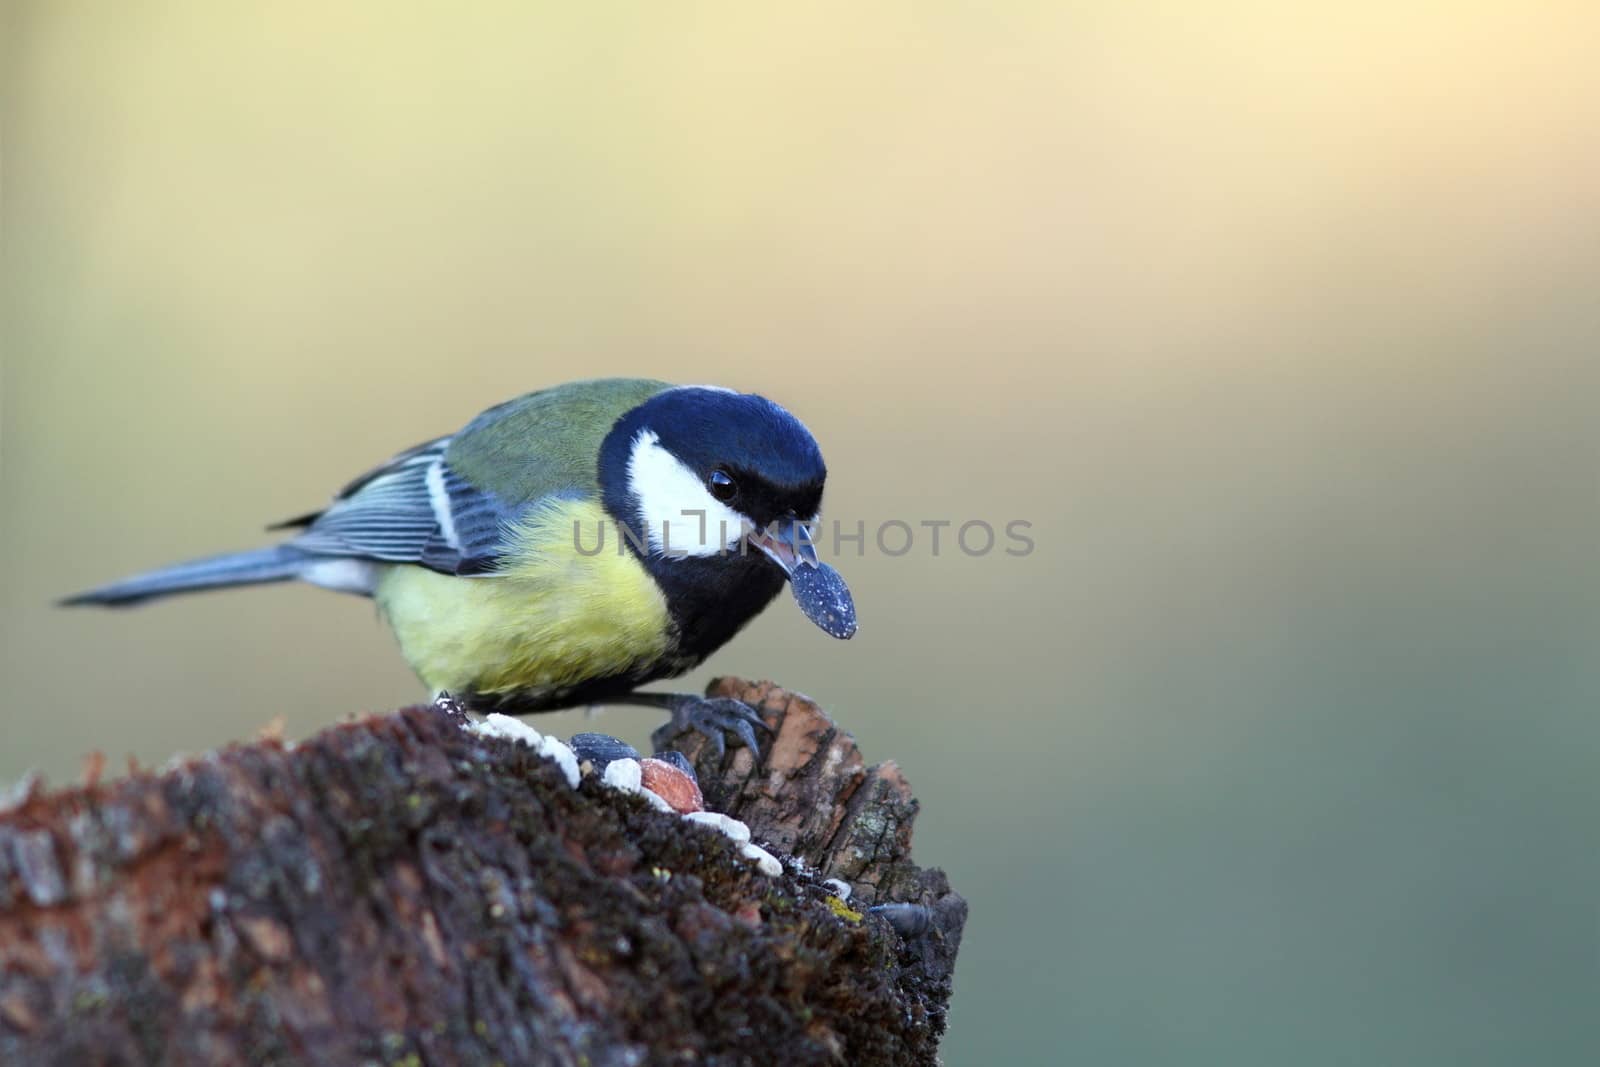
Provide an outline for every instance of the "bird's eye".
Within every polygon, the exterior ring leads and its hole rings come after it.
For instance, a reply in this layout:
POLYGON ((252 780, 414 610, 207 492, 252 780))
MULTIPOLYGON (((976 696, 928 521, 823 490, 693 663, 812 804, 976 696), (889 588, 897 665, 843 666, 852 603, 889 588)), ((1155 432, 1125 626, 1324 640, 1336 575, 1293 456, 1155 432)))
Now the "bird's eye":
POLYGON ((713 471, 707 480, 708 489, 712 496, 719 501, 725 503, 732 501, 738 492, 737 484, 729 474, 719 468, 713 471))

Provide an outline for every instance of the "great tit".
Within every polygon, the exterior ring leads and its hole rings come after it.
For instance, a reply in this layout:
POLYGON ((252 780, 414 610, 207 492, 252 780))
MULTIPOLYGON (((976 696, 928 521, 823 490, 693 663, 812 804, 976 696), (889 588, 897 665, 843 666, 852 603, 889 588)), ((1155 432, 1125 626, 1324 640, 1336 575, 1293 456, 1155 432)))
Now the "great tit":
POLYGON ((474 710, 519 714, 604 702, 656 705, 722 743, 726 730, 754 749, 761 719, 738 702, 636 691, 645 682, 679 675, 703 662, 773 600, 788 578, 806 615, 835 638, 855 633, 854 603, 836 571, 818 560, 811 539, 827 476, 821 452, 807 428, 784 408, 760 396, 707 386, 673 386, 651 379, 606 379, 571 383, 528 394, 483 412, 459 432, 418 445, 349 483, 327 508, 270 527, 299 532, 271 547, 176 564, 69 597, 63 604, 129 605, 180 592, 293 580, 373 598, 412 668, 437 697, 445 694, 474 710))

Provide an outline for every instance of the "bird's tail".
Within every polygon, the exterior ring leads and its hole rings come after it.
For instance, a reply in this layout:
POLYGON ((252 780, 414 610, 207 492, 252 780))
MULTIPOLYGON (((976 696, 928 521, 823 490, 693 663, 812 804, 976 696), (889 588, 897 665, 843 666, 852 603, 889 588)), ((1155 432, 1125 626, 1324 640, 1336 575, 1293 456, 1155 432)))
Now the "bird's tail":
POLYGON ((79 605, 128 606, 168 595, 241 585, 257 584, 288 580, 298 577, 309 561, 306 555, 286 544, 261 549, 228 554, 180 563, 127 578, 65 598, 58 603, 64 606, 79 605))

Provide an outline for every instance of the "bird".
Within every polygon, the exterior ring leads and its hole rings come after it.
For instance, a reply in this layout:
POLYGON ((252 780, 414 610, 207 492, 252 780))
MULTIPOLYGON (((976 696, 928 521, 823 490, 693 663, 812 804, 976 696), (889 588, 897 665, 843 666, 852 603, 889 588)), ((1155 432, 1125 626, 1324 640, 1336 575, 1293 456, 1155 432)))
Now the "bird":
POLYGON ((345 485, 328 506, 267 528, 289 533, 276 545, 169 565, 67 597, 62 605, 129 606, 180 593, 291 581, 372 598, 413 671, 437 700, 451 700, 473 712, 517 715, 606 703, 641 704, 666 710, 677 728, 703 731, 721 751, 727 735, 756 750, 762 717, 736 700, 639 689, 652 681, 679 676, 703 662, 772 602, 788 580, 803 612, 830 636, 846 640, 857 630, 854 603, 842 577, 816 554, 814 539, 827 471, 817 442, 801 421, 778 404, 752 392, 635 378, 570 381, 486 409, 459 431, 412 447, 345 485))

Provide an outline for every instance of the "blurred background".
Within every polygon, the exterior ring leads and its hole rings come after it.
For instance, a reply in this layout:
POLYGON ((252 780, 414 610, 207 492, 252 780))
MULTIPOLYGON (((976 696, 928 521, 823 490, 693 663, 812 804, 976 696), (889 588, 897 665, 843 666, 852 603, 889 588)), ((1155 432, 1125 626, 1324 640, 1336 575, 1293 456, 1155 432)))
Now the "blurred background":
MULTIPOLYGON (((172 559, 264 543, 261 525, 314 508, 349 476, 514 394, 580 376, 641 374, 766 392, 809 422, 830 461, 828 516, 844 521, 1030 520, 1037 551, 969 558, 949 547, 834 559, 854 587, 863 629, 850 644, 828 641, 784 599, 698 673, 767 676, 816 696, 856 733, 870 759, 897 758, 924 802, 916 856, 946 869, 972 905, 946 1050, 948 1063, 1591 1064, 1600 1054, 1600 478, 1600 72, 1593 5, 1437 4, 279 4, 47 2, 4 5, 0 780, 37 768, 65 784, 90 748, 151 763, 249 736, 281 714, 293 736, 422 695, 366 601, 290 586, 170 601, 129 613, 55 610, 57 596, 172 559)), ((642 743, 655 717, 617 708, 598 725, 642 743)))

